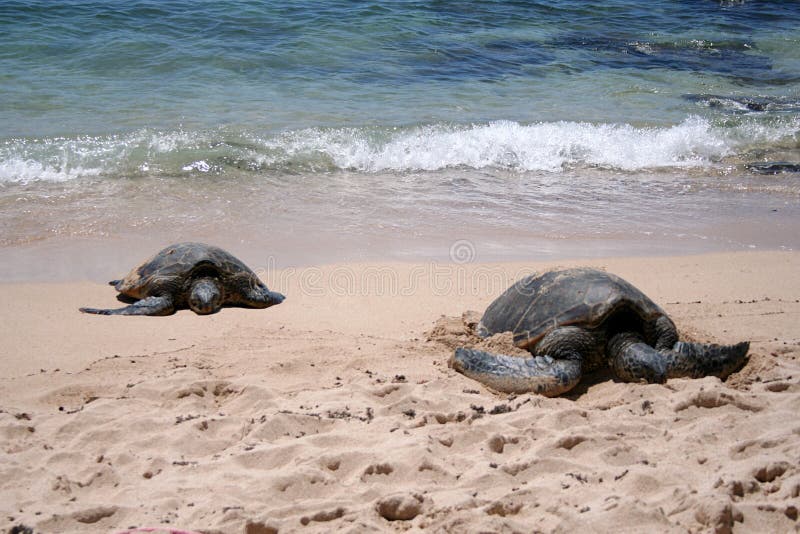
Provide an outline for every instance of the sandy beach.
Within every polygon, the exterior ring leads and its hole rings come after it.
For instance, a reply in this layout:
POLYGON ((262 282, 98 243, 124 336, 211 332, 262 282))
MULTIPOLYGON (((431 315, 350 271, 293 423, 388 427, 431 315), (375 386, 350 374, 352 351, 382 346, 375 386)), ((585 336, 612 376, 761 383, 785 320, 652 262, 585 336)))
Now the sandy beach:
POLYGON ((115 532, 144 527, 226 533, 412 531, 453 532, 795 532, 800 530, 800 422, 800 253, 755 252, 663 258, 627 258, 530 264, 350 264, 262 273, 266 282, 289 297, 282 305, 266 310, 227 309, 203 318, 185 310, 164 318, 88 316, 77 312, 79 305, 114 306, 114 290, 97 282, 3 284, 0 401, 1 457, 0 530, 26 524, 37 532, 115 532), (723 383, 717 378, 669 380, 665 385, 625 384, 602 372, 586 377, 576 390, 561 398, 498 395, 447 368, 451 348, 429 336, 438 323, 458 338, 461 313, 481 310, 511 282, 535 270, 576 265, 599 266, 630 280, 669 312, 686 338, 710 342, 752 341, 750 363, 723 383))

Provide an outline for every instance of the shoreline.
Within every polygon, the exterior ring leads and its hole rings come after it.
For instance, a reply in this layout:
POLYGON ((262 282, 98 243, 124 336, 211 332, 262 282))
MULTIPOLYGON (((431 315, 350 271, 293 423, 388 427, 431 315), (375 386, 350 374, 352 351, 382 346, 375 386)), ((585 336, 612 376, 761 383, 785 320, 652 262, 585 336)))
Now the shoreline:
POLYGON ((221 245, 255 269, 281 269, 334 263, 562 261, 581 257, 672 256, 741 251, 800 250, 800 212, 798 175, 752 177, 735 172, 669 169, 641 173, 577 168, 557 173, 518 173, 502 169, 451 169, 422 173, 366 173, 338 172, 330 174, 201 176, 132 178, 121 175, 69 185, 4 186, 0 200, 7 230, 0 241, 4 260, 0 270, 0 281, 103 281, 120 275, 168 244, 185 240, 221 245))
POLYGON ((4 325, 0 387, 0 429, 5 437, 0 463, 0 530, 23 524, 45 531, 103 532, 160 525, 206 532, 359 530, 432 529, 440 531, 614 529, 623 523, 670 533, 724 526, 740 531, 786 531, 797 528, 797 493, 800 489, 800 429, 792 427, 800 396, 800 253, 774 251, 540 262, 437 264, 388 262, 332 265, 277 271, 269 286, 288 295, 284 304, 264 310, 225 309, 209 317, 182 311, 168 317, 107 317, 80 314, 77 307, 116 305, 113 288, 94 282, 4 283, 0 319, 4 325), (446 367, 451 349, 427 338, 437 320, 484 308, 517 277, 535 270, 578 265, 602 267, 632 282, 670 314, 684 337, 711 342, 751 341, 750 363, 728 379, 670 380, 665 384, 627 384, 601 372, 585 377, 574 392, 559 398, 497 395, 446 367))
POLYGON ((0 247, 5 257, 0 272, 0 284, 29 283, 102 283, 121 276, 157 251, 173 242, 189 241, 204 242, 221 246, 238 257, 267 281, 278 273, 344 266, 423 265, 431 268, 442 265, 459 267, 518 264, 598 263, 611 258, 666 258, 732 254, 791 254, 798 251, 787 246, 746 245, 742 243, 689 242, 676 238, 645 239, 616 237, 584 238, 545 238, 529 240, 514 248, 508 241, 496 242, 484 235, 477 239, 432 239, 414 249, 401 247, 393 253, 379 252, 373 256, 360 249, 346 249, 335 254, 328 250, 298 250, 297 245, 283 247, 253 239, 228 239, 218 235, 190 235, 171 239, 165 235, 158 234, 154 236, 120 236, 104 238, 60 238, 0 247))

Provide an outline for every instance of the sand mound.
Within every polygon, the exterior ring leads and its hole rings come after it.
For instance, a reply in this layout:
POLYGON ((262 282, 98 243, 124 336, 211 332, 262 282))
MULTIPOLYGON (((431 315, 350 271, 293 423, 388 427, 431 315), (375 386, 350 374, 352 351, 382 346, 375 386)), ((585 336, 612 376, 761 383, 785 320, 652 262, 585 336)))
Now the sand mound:
POLYGON ((450 350, 454 350, 459 347, 473 348, 490 352, 522 357, 530 357, 530 353, 513 345, 513 335, 509 332, 496 334, 486 338, 482 338, 477 335, 475 328, 480 318, 480 313, 473 311, 467 311, 460 317, 453 317, 443 316, 438 319, 431 330, 426 333, 425 338, 429 341, 438 343, 450 350))

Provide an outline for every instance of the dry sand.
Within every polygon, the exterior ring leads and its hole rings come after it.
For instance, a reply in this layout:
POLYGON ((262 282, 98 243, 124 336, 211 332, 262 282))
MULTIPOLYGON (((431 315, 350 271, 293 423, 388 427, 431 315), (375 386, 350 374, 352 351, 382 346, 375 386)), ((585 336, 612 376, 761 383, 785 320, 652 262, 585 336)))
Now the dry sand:
POLYGON ((7 284, 2 286, 0 362, 0 530, 24 524, 39 532, 114 532, 137 527, 160 527, 206 532, 442 531, 447 532, 798 532, 800 480, 800 253, 766 252, 663 258, 616 259, 520 265, 344 265, 263 274, 270 287, 287 293, 287 302, 268 310, 227 309, 206 318, 184 311, 166 318, 88 316, 78 313, 78 306, 116 305, 111 287, 93 283, 7 284), (619 383, 606 372, 586 377, 577 390, 562 398, 498 396, 446 367, 451 349, 426 337, 441 316, 458 318, 466 310, 482 310, 515 279, 540 268, 580 265, 602 266, 634 283, 671 313, 685 337, 721 343, 752 340, 751 362, 729 379, 671 380, 664 385, 619 383))

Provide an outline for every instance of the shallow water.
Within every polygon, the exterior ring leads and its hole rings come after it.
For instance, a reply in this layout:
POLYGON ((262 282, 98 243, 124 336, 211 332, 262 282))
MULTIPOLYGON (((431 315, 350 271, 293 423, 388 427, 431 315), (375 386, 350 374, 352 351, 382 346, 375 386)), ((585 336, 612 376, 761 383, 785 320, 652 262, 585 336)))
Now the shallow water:
POLYGON ((800 242, 800 55, 800 4, 795 2, 561 1, 551 2, 478 2, 456 6, 447 3, 384 2, 367 6, 343 2, 290 2, 271 7, 244 1, 198 2, 4 2, 0 7, 0 241, 4 256, 0 279, 104 277, 168 242, 198 238, 232 248, 251 261, 284 265, 366 260, 497 261, 619 254, 655 254, 750 249, 798 249, 800 242), (752 163, 793 163, 762 168, 752 163))

